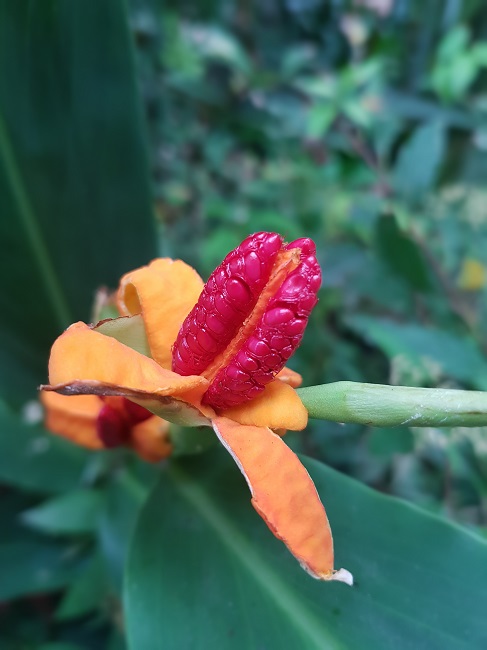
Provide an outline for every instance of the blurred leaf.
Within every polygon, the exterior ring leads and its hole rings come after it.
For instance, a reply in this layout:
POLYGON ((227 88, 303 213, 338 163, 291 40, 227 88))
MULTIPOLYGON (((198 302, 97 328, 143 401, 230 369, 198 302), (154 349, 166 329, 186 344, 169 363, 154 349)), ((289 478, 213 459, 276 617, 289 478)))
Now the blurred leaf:
POLYGON ((47 350, 57 334, 75 319, 89 319, 93 294, 101 283, 115 287, 121 274, 155 256, 155 235, 147 176, 148 170, 140 121, 141 114, 135 89, 132 53, 124 5, 116 0, 80 6, 65 0, 12 3, 6 0, 0 1, 0 198, 0 265, 4 279, 0 302, 0 333, 7 345, 0 346, 0 394, 16 400, 34 393, 36 384, 46 377, 47 350))
POLYGON ((325 273, 323 279, 324 287, 334 287, 341 291, 342 299, 350 311, 350 305, 357 306, 362 304, 364 300, 381 308, 405 314, 409 314, 411 310, 411 295, 410 286, 398 274, 390 272, 390 267, 379 257, 374 249, 367 250, 363 248, 347 244, 334 243, 325 249, 324 262, 325 273))
POLYGON ((306 132, 306 136, 311 139, 318 139, 323 137, 326 133, 336 117, 337 113, 336 108, 331 104, 314 103, 310 108, 307 117, 306 132))
POLYGON ((402 454, 411 452, 414 448, 414 437, 410 429, 405 427, 398 428, 375 428, 370 431, 367 440, 367 448, 373 454, 380 457, 390 457, 396 454, 402 454))
POLYGON ((89 533, 95 530, 101 507, 101 494, 93 489, 80 489, 46 501, 39 506, 26 511, 22 513, 22 519, 26 524, 43 532, 54 534, 70 534, 89 533))
POLYGON ((36 650, 82 650, 84 649, 80 646, 69 643, 61 642, 53 642, 51 643, 47 643, 37 646, 36 650))
POLYGON ((105 650, 127 650, 127 647, 125 639, 125 635, 123 635, 123 631, 121 631, 114 629, 108 645, 105 650))
POLYGON ((448 64, 440 64, 432 71, 432 85, 436 92, 445 100, 454 101, 462 98, 466 93, 473 82, 479 70, 479 68, 475 55, 468 53, 464 53, 452 61, 448 64))
POLYGON ((463 51, 467 48, 471 38, 468 28, 464 25, 457 25, 455 28, 450 30, 443 38, 438 48, 437 55, 439 59, 449 63, 459 55, 463 51))
POLYGON ((204 72, 200 54, 185 37, 181 21, 179 20, 178 16, 169 11, 164 13, 162 17, 163 37, 163 47, 161 51, 161 59, 164 64, 179 77, 190 80, 199 78, 204 72))
POLYGON ((414 240, 401 230, 394 215, 382 215, 377 222, 376 231, 378 250, 381 256, 392 270, 405 280, 414 289, 420 291, 427 291, 431 286, 427 267, 423 255, 414 240))
POLYGON ((487 43, 477 43, 472 50, 472 54, 478 66, 482 66, 483 67, 487 66, 487 43))
POLYGON ((204 268, 206 277, 219 265, 226 254, 242 242, 242 239, 239 232, 234 232, 229 227, 224 230, 216 230, 208 237, 203 248, 202 267, 204 268))
POLYGON ((353 98, 343 104, 342 109, 344 114, 353 124, 361 129, 365 129, 369 128, 372 119, 370 113, 364 105, 357 100, 357 98, 353 98))
POLYGON ((73 544, 70 547, 41 539, 37 540, 21 541, 0 544, 0 600, 8 600, 26 595, 50 592, 64 587, 71 582, 80 570, 80 552, 78 547, 73 544))
POLYGON ((223 451, 208 456, 206 464, 195 460, 174 464, 164 473, 142 511, 131 550, 127 572, 125 598, 129 644, 134 650, 152 650, 154 642, 177 648, 248 648, 254 646, 288 648, 352 648, 365 646, 376 649, 413 648, 432 650, 482 647, 486 639, 482 595, 487 574, 487 542, 469 532, 410 505, 374 492, 317 462, 303 459, 327 505, 338 555, 337 566, 346 566, 355 575, 356 585, 352 589, 342 584, 317 582, 308 576, 252 510, 246 484, 223 451))
POLYGON ((105 596, 105 579, 103 567, 99 556, 95 556, 85 568, 83 572, 77 579, 73 581, 66 593, 56 613, 56 620, 68 620, 76 617, 85 615, 97 607, 105 596))
POLYGON ((424 124, 417 128, 406 144, 402 146, 394 171, 394 185, 399 192, 412 199, 428 191, 435 183, 444 154, 446 136, 444 124, 437 121, 424 124))
POLYGON ((87 451, 57 436, 50 434, 40 427, 28 424, 12 413, 0 402, 0 480, 6 483, 24 488, 41 492, 52 493, 70 490, 79 484, 87 462, 90 456, 87 451))
POLYGON ((411 119, 425 121, 438 121, 447 126, 467 130, 473 129, 477 121, 476 115, 467 106, 455 107, 451 107, 429 99, 403 91, 396 89, 387 89, 382 98, 385 110, 393 115, 396 119, 411 119))
POLYGON ((473 339, 466 336, 454 335, 440 329, 413 324, 398 323, 386 319, 357 315, 346 318, 346 324, 358 334, 377 346, 392 360, 396 359, 404 361, 406 371, 408 364, 419 373, 416 382, 437 380, 445 376, 450 377, 480 390, 487 390, 487 362, 480 349, 473 339))
POLYGON ((101 551, 104 559, 107 575, 116 591, 121 591, 123 578, 123 571, 126 560, 128 547, 135 527, 135 523, 141 507, 149 491, 147 487, 126 470, 122 473, 118 474, 115 479, 105 492, 105 500, 98 533, 101 551))
POLYGON ((434 90, 445 100, 457 100, 463 97, 475 79, 483 63, 484 44, 472 46, 470 31, 465 25, 457 25, 446 34, 437 51, 437 59, 431 74, 431 80, 434 90))
POLYGON ((219 27, 214 26, 187 24, 183 27, 183 32, 188 42, 188 44, 202 56, 206 58, 222 62, 238 70, 246 75, 250 73, 250 62, 247 57, 245 52, 233 35, 219 27))
POLYGON ((281 75, 286 78, 291 78, 312 62, 316 55, 316 50, 308 44, 304 45, 298 45, 285 50, 281 62, 281 75))
POLYGON ((406 455, 402 455, 394 457, 391 485, 391 489, 394 495, 407 499, 431 510, 438 512, 441 508, 441 502, 442 492, 444 488, 444 480, 442 474, 430 467, 425 465, 418 456, 411 454, 406 455))

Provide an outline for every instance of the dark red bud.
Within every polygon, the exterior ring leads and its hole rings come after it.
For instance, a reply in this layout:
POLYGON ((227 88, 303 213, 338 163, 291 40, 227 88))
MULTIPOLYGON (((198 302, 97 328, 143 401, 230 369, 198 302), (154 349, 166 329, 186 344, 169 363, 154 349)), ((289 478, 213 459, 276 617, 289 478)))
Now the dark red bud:
POLYGON ((112 448, 124 445, 128 442, 130 435, 130 427, 127 420, 121 412, 108 405, 104 405, 98 415, 96 423, 97 434, 105 447, 112 448))
POLYGON ((123 397, 111 398, 112 402, 105 404, 102 408, 98 415, 96 423, 97 434, 105 447, 110 448, 126 445, 130 442, 131 431, 132 427, 152 416, 151 412, 137 404, 123 397))
POLYGON ((150 418, 153 414, 149 411, 143 407, 123 397, 123 407, 130 425, 133 426, 150 418))

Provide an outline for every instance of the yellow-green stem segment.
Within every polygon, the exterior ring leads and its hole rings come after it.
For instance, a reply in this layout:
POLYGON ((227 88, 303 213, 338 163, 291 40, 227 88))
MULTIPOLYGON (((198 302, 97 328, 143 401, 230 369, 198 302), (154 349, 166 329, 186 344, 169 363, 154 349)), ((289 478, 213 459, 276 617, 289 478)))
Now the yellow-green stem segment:
POLYGON ((487 426, 487 392, 447 389, 394 386, 344 381, 298 389, 298 393, 309 413, 308 417, 344 423, 355 423, 379 427, 405 426, 418 427, 487 426))

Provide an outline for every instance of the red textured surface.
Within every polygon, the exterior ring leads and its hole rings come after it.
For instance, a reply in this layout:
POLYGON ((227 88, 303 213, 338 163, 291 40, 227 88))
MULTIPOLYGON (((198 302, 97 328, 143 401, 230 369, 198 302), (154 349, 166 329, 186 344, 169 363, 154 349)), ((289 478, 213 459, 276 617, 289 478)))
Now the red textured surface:
POLYGON ((126 419, 121 412, 108 405, 104 405, 99 414, 96 423, 97 434, 106 448, 113 448, 123 445, 128 441, 130 434, 130 427, 126 419))
POLYGON ((152 416, 151 412, 137 404, 125 398, 120 398, 118 404, 120 408, 116 408, 110 404, 105 404, 100 411, 97 418, 96 425, 97 434, 105 447, 112 448, 124 445, 129 442, 132 427, 152 416))
POLYGON ((268 280, 277 254, 282 246, 282 238, 276 233, 260 232, 247 237, 237 248, 230 252, 212 274, 205 286, 195 306, 185 320, 173 347, 173 370, 181 375, 200 375, 219 353, 223 351, 234 337, 243 322, 253 310, 261 292, 268 280))
POLYGON ((279 251, 300 249, 299 266, 290 272, 268 303, 265 311, 252 332, 225 366, 216 373, 204 398, 205 402, 217 409, 223 409, 235 406, 256 397, 284 366, 301 341, 310 313, 317 301, 316 295, 321 283, 321 272, 316 257, 315 244, 309 238, 302 238, 283 246, 282 238, 276 233, 261 232, 250 236, 226 257, 209 278, 195 306, 184 321, 173 348, 173 370, 181 375, 198 375, 205 371, 214 359, 225 350, 254 308, 262 291, 268 282, 279 251))
POLYGON ((223 409, 240 404, 257 396, 283 367, 300 343, 310 314, 317 301, 316 294, 321 284, 321 271, 315 255, 315 244, 309 239, 300 239, 287 245, 287 249, 301 248, 300 262, 297 268, 290 273, 269 302, 266 310, 252 334, 243 344, 227 366, 218 371, 205 395, 204 401, 217 409, 223 409))

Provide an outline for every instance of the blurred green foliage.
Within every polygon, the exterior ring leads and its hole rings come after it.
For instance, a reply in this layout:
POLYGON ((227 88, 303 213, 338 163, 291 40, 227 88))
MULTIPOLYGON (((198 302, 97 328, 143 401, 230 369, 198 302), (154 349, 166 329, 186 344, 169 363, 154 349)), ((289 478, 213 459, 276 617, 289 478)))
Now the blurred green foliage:
MULTIPOLYGON (((158 473, 127 454, 89 454, 45 433, 39 422, 34 386, 44 380, 50 342, 71 317, 90 320, 89 302, 98 285, 115 285, 119 274, 159 254, 182 258, 207 276, 224 255, 251 231, 275 229, 290 239, 308 235, 316 241, 325 279, 303 343, 291 364, 309 385, 344 380, 487 390, 487 191, 484 186, 487 167, 487 10, 482 0, 334 0, 263 0, 259 3, 212 0, 193 2, 138 0, 99 3, 103 8, 76 8, 68 1, 17 3, 1 0, 0 127, 1 174, 0 259, 6 281, 1 297, 0 438, 0 648, 13 650, 125 648, 120 594, 125 560, 136 517, 158 473), (149 182, 157 221, 157 243, 151 219, 149 182)), ((381 516, 411 524, 417 555, 432 564, 445 536, 451 543, 436 565, 438 590, 425 591, 438 608, 432 627, 450 619, 441 599, 460 585, 441 582, 441 569, 464 562, 463 553, 485 561, 487 474, 487 435, 484 429, 380 429, 313 421, 305 432, 286 436, 292 447, 369 485, 470 527, 472 535, 414 509, 357 488, 363 507, 380 530, 381 516)), ((450 647, 443 636, 422 637, 413 624, 422 614, 406 604, 419 594, 397 593, 390 606, 408 610, 412 625, 378 617, 376 638, 365 635, 362 647, 450 647)), ((347 504, 354 499, 351 486, 322 466, 315 470, 317 482, 337 486, 337 533, 349 555, 361 556, 360 543, 347 545, 347 535, 363 533, 347 504)), ((371 533, 362 561, 354 559, 372 585, 369 600, 386 598, 397 558, 385 562, 386 578, 373 582, 381 567, 367 564, 378 547, 371 533)), ((448 626, 452 647, 483 647, 481 626, 471 627, 470 643, 457 619, 448 626)), ((359 597, 341 612, 340 647, 354 647, 342 620, 368 612, 359 597)), ((198 515, 195 527, 218 561, 219 542, 198 515)), ((143 513, 137 537, 149 540, 156 491, 143 513)), ((291 570, 292 598, 310 600, 307 587, 291 570)), ((187 502, 182 515, 169 523, 183 543, 187 502)), ((130 571, 146 571, 138 546, 131 557, 130 571)), ((237 583, 251 594, 255 583, 238 580, 242 569, 229 560, 237 583)), ((394 526, 385 531, 384 554, 394 552, 394 526)), ((156 584, 153 602, 162 609, 166 583, 156 584)), ((206 499, 215 491, 211 473, 202 478, 206 499)), ((481 604, 482 583, 479 577, 472 592, 481 604)), ((273 570, 287 571, 286 559, 279 556, 273 570)), ((247 535, 260 539, 260 529, 249 526, 247 535)), ((133 597, 134 581, 130 573, 127 602, 133 597)), ((182 584, 182 598, 195 586, 182 584)), ((223 503, 219 516, 231 517, 223 503)), ((200 575, 206 588, 212 575, 200 575)), ((131 636, 136 639, 131 608, 131 636)))
MULTIPOLYGON (((183 257, 206 274, 251 230, 277 230, 290 239, 306 234, 317 242, 324 278, 323 288, 303 345, 292 362, 310 384, 349 380, 425 386, 487 389, 484 322, 487 309, 487 195, 484 188, 487 165, 487 97, 485 93, 487 14, 482 2, 339 2, 301 1, 249 3, 159 3, 138 1, 133 17, 140 81, 147 114, 154 189, 164 254, 183 257)), ((465 480, 452 469, 450 453, 485 456, 483 432, 411 431, 412 448, 391 453, 389 437, 383 454, 376 431, 315 422, 296 442, 298 447, 371 484, 471 522, 485 524, 483 492, 465 487, 465 480)))

